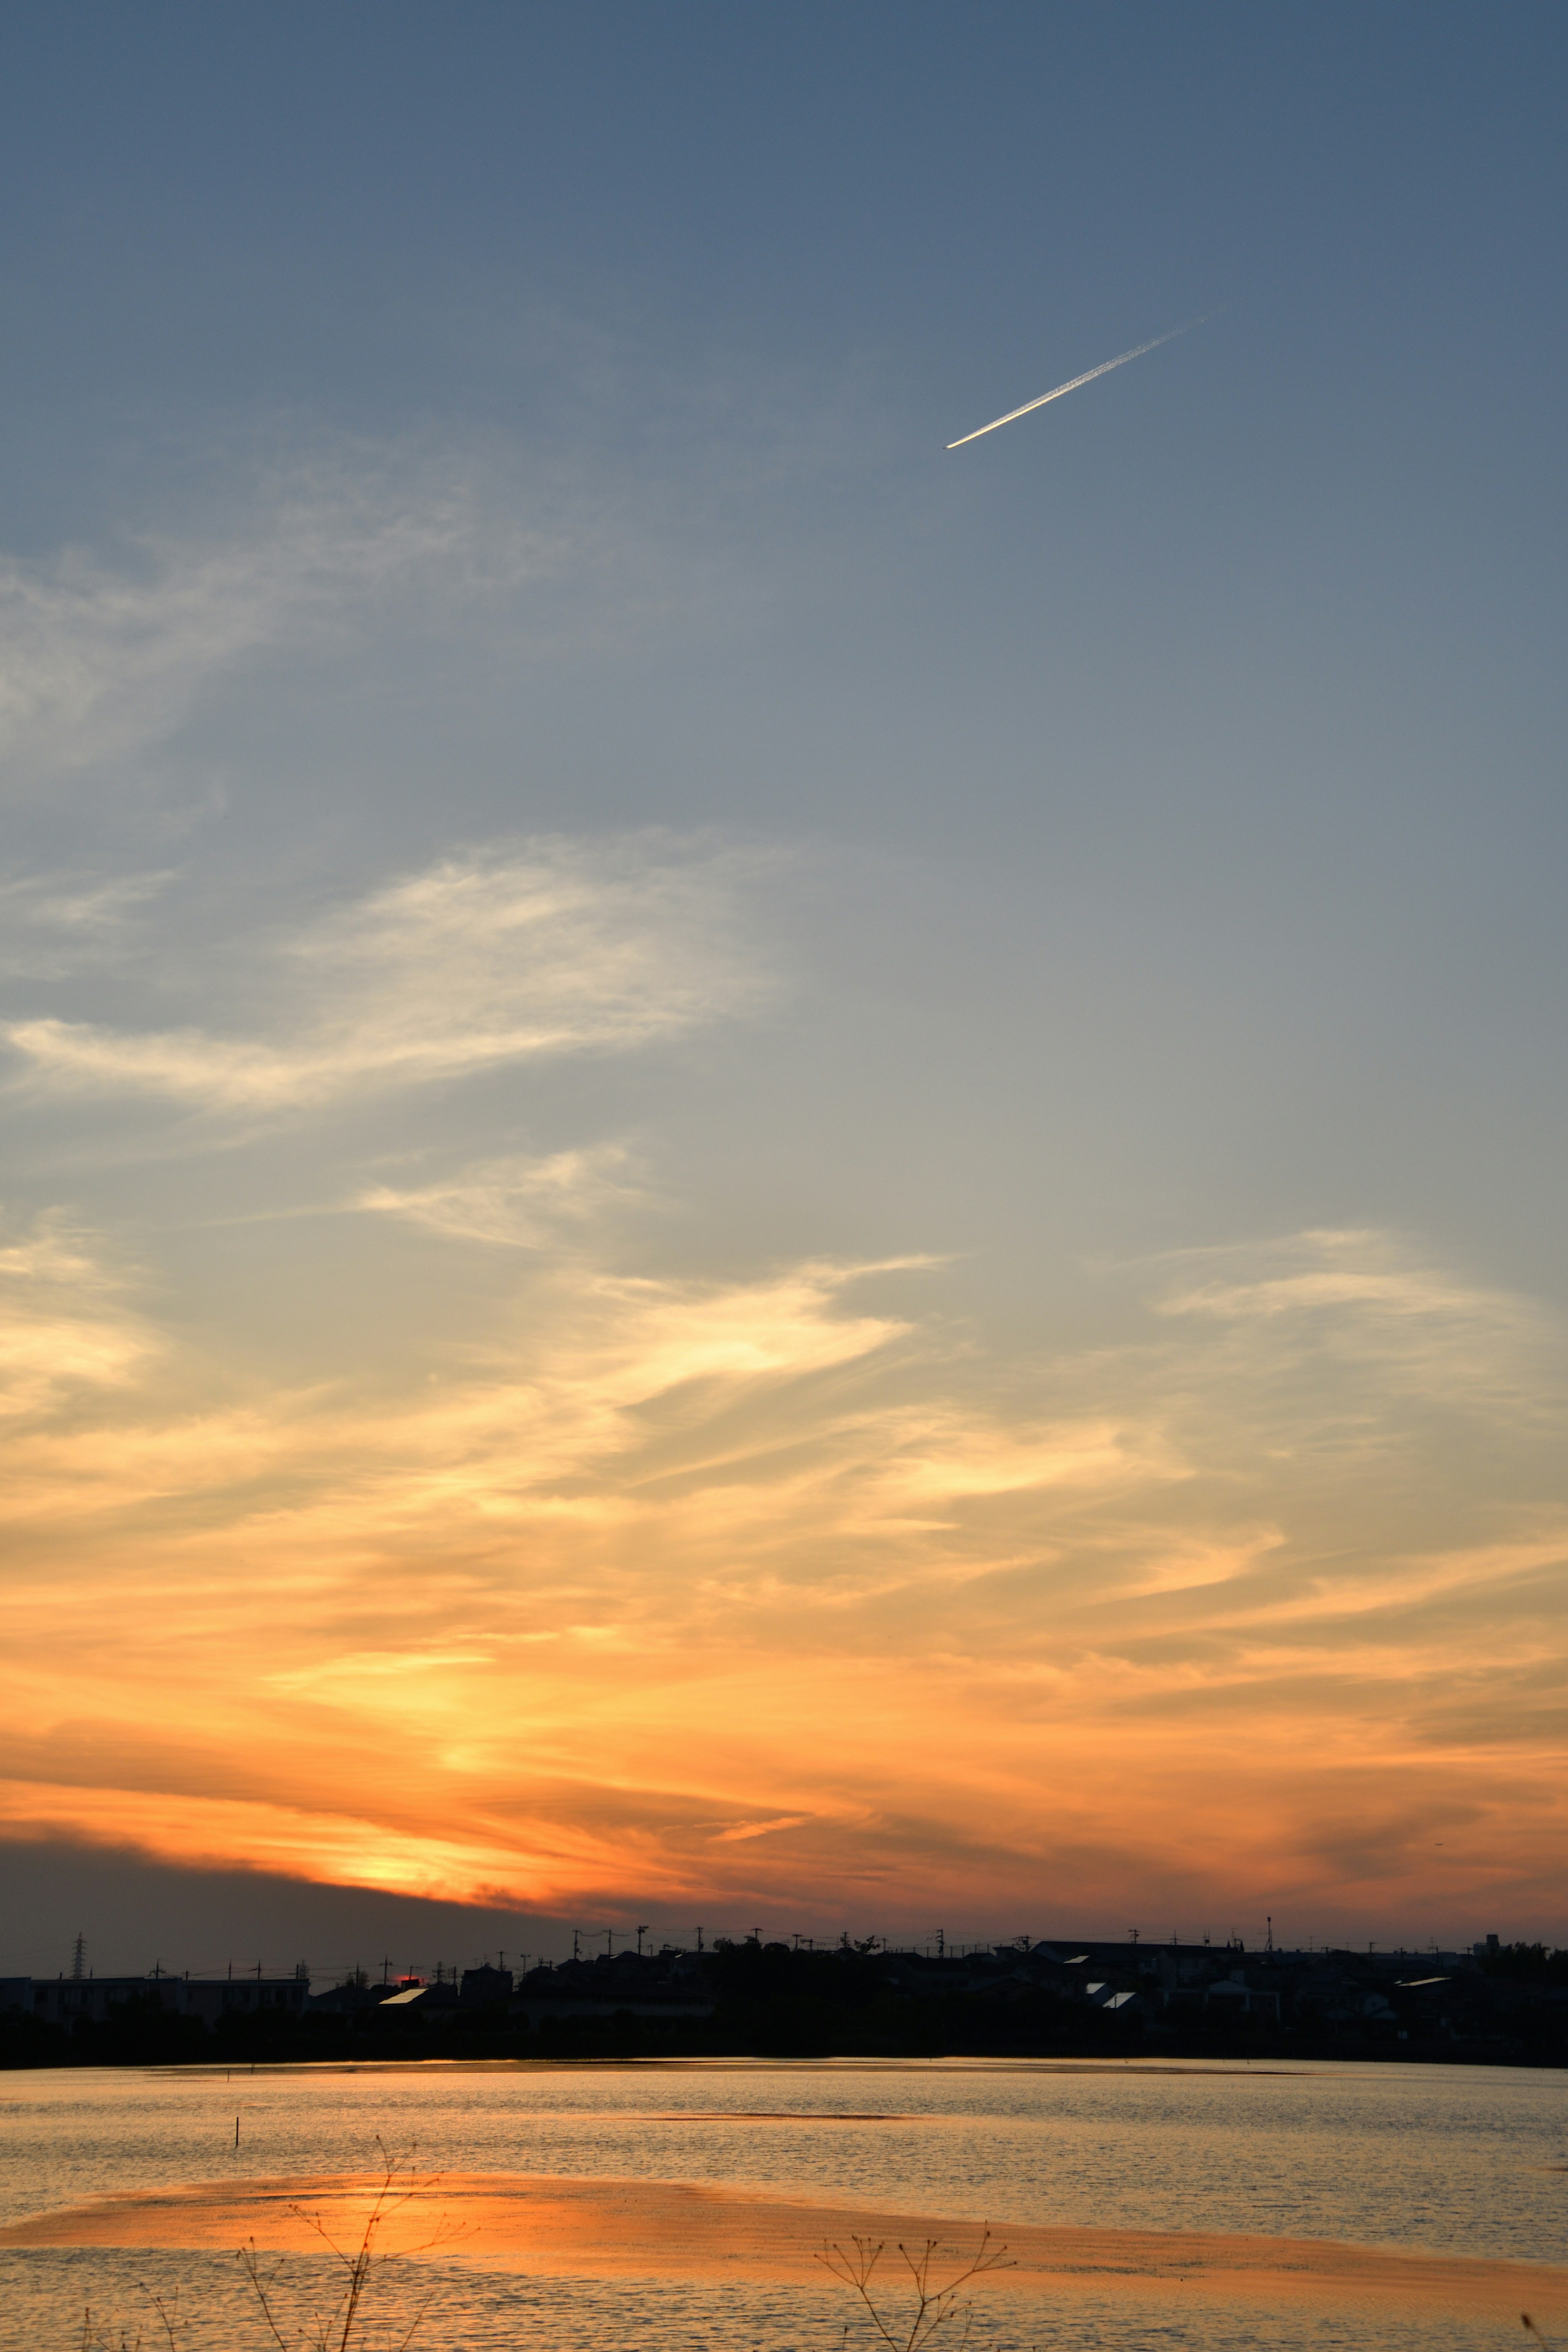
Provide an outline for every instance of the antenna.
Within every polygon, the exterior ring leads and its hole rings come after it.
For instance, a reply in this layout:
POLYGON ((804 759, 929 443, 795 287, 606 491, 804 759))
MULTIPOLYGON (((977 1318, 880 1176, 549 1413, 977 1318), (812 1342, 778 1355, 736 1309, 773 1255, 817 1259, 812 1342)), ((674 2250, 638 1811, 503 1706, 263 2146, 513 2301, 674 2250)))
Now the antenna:
POLYGON ((86 1945, 84 1933, 79 1932, 75 1939, 73 1957, 72 1981, 80 1981, 86 1973, 85 1965, 86 1945))

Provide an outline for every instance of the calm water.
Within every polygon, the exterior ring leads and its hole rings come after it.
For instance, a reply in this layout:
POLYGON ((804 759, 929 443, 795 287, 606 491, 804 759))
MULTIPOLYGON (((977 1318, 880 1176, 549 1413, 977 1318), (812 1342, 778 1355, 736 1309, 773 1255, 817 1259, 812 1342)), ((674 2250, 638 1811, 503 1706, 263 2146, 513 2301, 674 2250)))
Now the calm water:
MULTIPOLYGON (((1568 2263, 1568 2075, 1532 2071, 1314 2065, 1167 2069, 935 2063, 601 2067, 425 2066, 402 2068, 48 2072, 0 2076, 0 2221, 104 2194, 230 2176, 363 2169, 375 2162, 374 2138, 417 2155, 420 2168, 655 2178, 710 2182, 1006 2221, 1278 2234, 1568 2263), (822 2120, 773 2126, 753 2120, 759 2110, 822 2120), (896 2118, 871 2124, 834 2119, 844 2109, 896 2118)), ((838 2345, 847 2310, 834 2290, 524 2279, 454 2263, 420 2265, 421 2288, 437 2280, 440 2315, 417 2338, 425 2352, 584 2352, 633 2346, 660 2352, 743 2347, 772 2352, 838 2345)), ((0 2348, 44 2352, 80 2343, 82 2307, 144 2321, 150 2288, 203 2310, 192 2352, 238 2352, 259 2337, 235 2292, 230 2257, 75 2249, 0 2252, 0 2348)), ((1217 2352, 1300 2345, 1469 2347, 1525 2340, 1484 2324, 1205 2307, 1166 2323, 1163 2306, 1075 2296, 1057 2306, 1007 2299, 981 2314, 976 2343, 1106 2347, 1200 2345, 1217 2352)))

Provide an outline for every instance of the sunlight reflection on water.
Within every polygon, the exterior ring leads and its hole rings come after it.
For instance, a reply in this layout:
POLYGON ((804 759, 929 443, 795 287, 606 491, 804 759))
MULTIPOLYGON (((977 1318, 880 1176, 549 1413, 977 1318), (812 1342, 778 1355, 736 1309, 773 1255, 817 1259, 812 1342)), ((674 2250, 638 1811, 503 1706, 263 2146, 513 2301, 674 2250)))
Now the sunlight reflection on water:
MULTIPOLYGON (((1313 2065, 1180 2069, 938 2064, 409 2068, 50 2072, 7 2077, 0 2099, 0 2219, 8 2221, 115 2191, 238 2176, 360 2169, 374 2158, 374 2135, 428 2170, 531 2172, 697 2181, 1012 2222, 1277 2234, 1553 2263, 1568 2263, 1568 2077, 1541 2071, 1313 2065)), ((578 2347, 755 2347, 761 2352, 836 2345, 848 2310, 837 2290, 668 2280, 531 2278, 432 2261, 387 2285, 399 2303, 438 2290, 421 2343, 435 2352, 578 2352, 578 2347)), ((1185 2317, 1147 2303, 1079 2295, 980 2310, 974 2341, 984 2345, 1279 2347, 1478 2347, 1503 2340, 1489 2322, 1209 2305, 1185 2317)), ((205 2316, 192 2352, 238 2352, 256 2336, 230 2256, 64 2247, 0 2253, 3 2352, 51 2352, 79 2340, 82 2307, 142 2317, 148 2292, 172 2293, 205 2316)), ((320 2273, 294 2256, 287 2278, 303 2287, 320 2273)))

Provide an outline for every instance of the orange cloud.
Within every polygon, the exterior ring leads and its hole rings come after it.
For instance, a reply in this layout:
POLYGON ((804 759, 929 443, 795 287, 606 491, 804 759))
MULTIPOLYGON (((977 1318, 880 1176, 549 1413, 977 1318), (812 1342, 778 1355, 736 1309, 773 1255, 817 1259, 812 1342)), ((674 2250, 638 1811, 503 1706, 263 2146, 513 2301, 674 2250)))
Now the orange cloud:
POLYGON ((922 1329, 919 1270, 804 1265, 733 1283, 630 1279, 558 1257, 499 1298, 489 1334, 451 1353, 440 1380, 382 1394, 263 1389, 198 1405, 212 1370, 135 1322, 86 1246, 15 1268, 33 1313, 112 1337, 60 1355, 58 1381, 22 1374, 5 1519, 14 1557, 0 1675, 5 1832, 118 1843, 158 1857, 530 1906, 763 1906, 811 1924, 1118 1915, 1160 1927, 1229 1928, 1239 1903, 1321 1933, 1359 1913, 1436 1931, 1510 1901, 1551 1906, 1564 1806, 1560 1704, 1568 1653, 1559 1600, 1568 1514, 1531 1435, 1548 1397, 1542 1342, 1506 1301, 1390 1289, 1387 1249, 1333 1241, 1333 1344, 1319 1346, 1268 1271, 1153 1318, 1136 1345, 1021 1369, 942 1345, 922 1329), (1498 1492, 1496 1451, 1523 1447, 1498 1492))

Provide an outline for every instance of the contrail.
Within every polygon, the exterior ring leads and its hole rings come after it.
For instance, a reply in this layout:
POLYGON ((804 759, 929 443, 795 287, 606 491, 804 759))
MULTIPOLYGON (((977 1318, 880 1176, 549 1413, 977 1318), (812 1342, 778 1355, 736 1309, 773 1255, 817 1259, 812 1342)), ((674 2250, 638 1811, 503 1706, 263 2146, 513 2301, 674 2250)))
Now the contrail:
POLYGON ((1148 352, 1205 321, 1199 318, 1103 362, 947 446, 949 449, 959 447, 1084 385, 1100 376, 1148 352))

